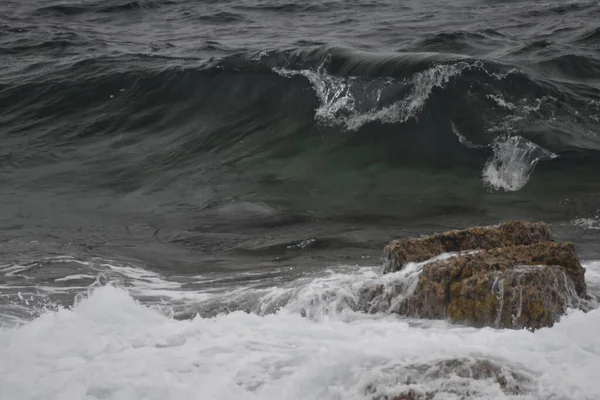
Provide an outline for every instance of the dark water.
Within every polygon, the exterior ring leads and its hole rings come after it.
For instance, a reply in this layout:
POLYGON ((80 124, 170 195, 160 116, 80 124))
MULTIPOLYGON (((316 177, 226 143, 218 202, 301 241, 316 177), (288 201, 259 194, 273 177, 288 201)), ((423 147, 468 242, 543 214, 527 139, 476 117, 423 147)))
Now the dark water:
POLYGON ((224 273, 225 279, 244 280, 228 271, 257 270, 252 280, 285 279, 287 268, 306 270, 341 264, 378 264, 382 246, 391 238, 513 218, 540 219, 552 222, 558 235, 576 241, 583 257, 595 258, 600 194, 600 7, 597 1, 292 1, 89 1, 25 0, 0 3, 0 257, 5 268, 3 288, 56 284, 66 275, 86 272, 82 265, 51 257, 68 255, 84 261, 99 258, 128 260, 164 274, 224 273), (29 280, 8 272, 15 263, 26 266, 29 280))

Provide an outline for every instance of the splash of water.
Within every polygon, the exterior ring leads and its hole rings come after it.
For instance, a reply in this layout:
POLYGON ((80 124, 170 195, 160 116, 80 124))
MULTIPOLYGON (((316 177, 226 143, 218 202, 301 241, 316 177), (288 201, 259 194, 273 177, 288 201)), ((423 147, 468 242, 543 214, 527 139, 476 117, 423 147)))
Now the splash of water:
POLYGON ((286 77, 297 75, 303 76, 309 80, 319 101, 319 106, 315 113, 315 119, 324 125, 337 126, 343 126, 349 130, 356 130, 367 123, 377 121, 384 123, 400 123, 405 122, 412 118, 417 118, 426 103, 434 88, 444 88, 454 76, 458 75, 468 68, 480 67, 479 63, 469 63, 461 61, 454 64, 444 64, 436 65, 424 71, 415 74, 411 79, 398 82, 391 79, 364 80, 354 77, 343 78, 329 75, 322 66, 317 70, 291 70, 283 68, 274 68, 275 72, 286 77), (385 91, 399 86, 410 87, 407 95, 402 99, 388 105, 382 104, 381 99, 385 91))
POLYGON ((16 329, 0 328, 0 357, 8 362, 0 363, 0 399, 96 398, 113 399, 162 399, 166 398, 241 399, 390 399, 411 392, 446 398, 480 399, 485 398, 510 399, 595 399, 600 390, 594 375, 600 366, 600 339, 595 333, 600 327, 600 310, 570 313, 553 328, 534 332, 468 328, 449 325, 441 320, 427 323, 383 316, 368 318, 310 320, 286 309, 264 316, 238 311, 214 317, 177 321, 136 302, 125 289, 109 285, 93 290, 72 308, 50 312, 16 329))
MULTIPOLYGON (((388 312, 397 302, 413 291, 423 263, 412 263, 397 273, 381 276, 381 268, 346 267, 326 274, 308 275, 278 287, 225 290, 223 294, 200 292, 205 301, 255 298, 254 312, 238 311, 180 321, 133 298, 151 297, 158 291, 172 299, 189 298, 182 286, 161 279, 143 268, 127 265, 104 268, 104 275, 79 297, 73 307, 45 311, 42 315, 15 328, 0 327, 0 359, 11 361, 0 363, 0 399, 96 398, 115 399, 161 399, 165 398, 242 399, 388 399, 412 393, 435 398, 496 399, 595 399, 600 390, 594 375, 600 366, 600 338, 594 332, 600 328, 600 310, 570 312, 553 327, 534 332, 511 330, 479 329, 450 325, 446 322, 405 319, 388 312), (114 273, 122 277, 127 286, 102 285, 114 273)), ((589 292, 598 293, 600 263, 585 263, 589 292)), ((115 263, 98 260, 91 268, 115 263)), ((19 273, 20 268, 8 266, 9 272, 19 273)), ((193 279, 205 280, 210 277, 198 276, 193 279)), ((557 284, 566 278, 557 275, 557 284)))
POLYGON ((522 188, 528 181, 535 167, 540 160, 549 160, 557 157, 557 155, 520 136, 505 136, 497 139, 492 146, 494 153, 492 157, 486 164, 483 169, 483 181, 488 187, 495 190, 516 191, 522 188))

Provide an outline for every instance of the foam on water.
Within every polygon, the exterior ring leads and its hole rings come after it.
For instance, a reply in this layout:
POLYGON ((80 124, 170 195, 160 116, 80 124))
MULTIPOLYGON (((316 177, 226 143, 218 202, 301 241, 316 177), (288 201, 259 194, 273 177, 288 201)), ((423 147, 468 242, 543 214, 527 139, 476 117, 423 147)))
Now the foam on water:
POLYGON ((540 160, 547 160, 557 157, 555 154, 520 136, 505 136, 496 140, 493 145, 494 155, 485 165, 482 173, 484 183, 494 190, 502 189, 506 191, 516 191, 522 188, 528 181, 535 167, 540 160))
POLYGON ((386 123, 399 123, 407 121, 412 118, 417 118, 430 96, 434 88, 443 88, 455 76, 470 68, 482 68, 479 62, 472 63, 460 61, 454 64, 440 64, 418 73, 408 80, 397 81, 389 78, 366 80, 355 77, 344 78, 331 75, 326 72, 323 66, 316 71, 312 70, 293 70, 275 67, 274 71, 283 76, 288 77, 296 75, 304 76, 311 84, 320 103, 315 113, 315 118, 318 122, 328 125, 340 125, 349 130, 356 130, 367 123, 375 121, 386 123), (409 87, 407 94, 403 99, 387 104, 382 99, 390 88, 409 87))
POLYGON ((275 288, 267 290, 265 294, 259 298, 257 312, 262 315, 272 312, 280 308, 284 308, 288 311, 319 321, 326 319, 332 319, 352 320, 365 317, 365 313, 373 314, 384 312, 393 312, 402 300, 415 291, 419 275, 425 265, 440 259, 451 257, 453 254, 444 254, 433 259, 419 263, 408 263, 403 270, 393 273, 382 275, 379 267, 375 268, 367 267, 360 268, 351 274, 331 271, 326 275, 318 278, 309 278, 305 284, 298 285, 298 281, 286 288, 275 288))
POLYGON ((459 141, 460 143, 469 148, 483 148, 487 146, 483 145, 475 144, 470 141, 459 131, 454 123, 451 123, 451 127, 452 131, 455 135, 459 141))
POLYGON ((187 307, 191 304, 205 301, 212 295, 206 291, 201 292, 184 288, 189 282, 166 276, 129 263, 97 258, 83 260, 70 256, 53 256, 33 262, 0 265, 0 272, 5 279, 0 285, 0 326, 12 326, 22 318, 36 317, 46 310, 53 310, 65 304, 72 304, 73 298, 84 295, 90 290, 110 282, 126 288, 132 296, 156 307, 166 310, 170 313, 178 309, 187 307), (55 278, 45 276, 44 285, 39 283, 39 272, 54 270, 55 278))
POLYGON ((590 230, 600 230, 600 221, 596 215, 594 218, 578 218, 572 221, 571 223, 576 226, 584 228, 590 230))
POLYGON ((198 318, 178 322, 137 303, 125 290, 110 286, 97 289, 72 309, 50 312, 19 328, 0 330, 0 398, 5 399, 162 399, 166 398, 241 399, 354 399, 385 398, 411 390, 446 393, 441 398, 492 398, 595 399, 600 393, 600 385, 595 378, 600 362, 600 309, 588 313, 574 312, 554 327, 536 332, 463 328, 439 322, 424 327, 412 326, 406 321, 390 317, 348 321, 324 320, 317 323, 285 310, 266 316, 237 312, 208 319, 198 318), (469 363, 487 360, 500 365, 505 374, 519 380, 507 395, 501 384, 488 378, 481 380, 444 373, 443 366, 453 360, 469 363))
MULTIPOLYGON (((434 399, 597 399, 600 394, 600 383, 595 379, 600 363, 600 310, 571 312, 552 328, 534 332, 468 328, 437 321, 409 320, 385 313, 368 316, 359 312, 347 314, 342 318, 329 314, 314 318, 304 318, 297 303, 310 303, 333 287, 338 292, 349 283, 350 288, 366 276, 350 277, 339 272, 326 277, 296 284, 302 288, 277 312, 263 315, 238 311, 209 318, 196 317, 190 320, 178 321, 135 300, 127 290, 109 284, 93 288, 71 308, 48 311, 34 320, 15 328, 0 328, 0 399, 230 399, 389 399, 409 391, 435 394, 434 399)), ((586 277, 592 289, 600 280, 600 263, 587 263, 586 277)), ((402 277, 407 283, 419 268, 417 263, 402 277)))
POLYGON ((425 265, 443 259, 453 257, 459 253, 444 253, 431 259, 418 263, 409 263, 400 271, 383 275, 381 266, 363 267, 344 266, 334 269, 328 269, 315 274, 311 274, 285 282, 278 286, 258 288, 250 286, 244 286, 213 294, 206 301, 199 305, 199 310, 204 316, 241 309, 260 315, 272 314, 282 309, 301 315, 315 321, 321 321, 327 319, 338 319, 346 321, 364 318, 373 318, 372 314, 392 313, 397 311, 406 297, 414 293, 420 273, 425 265))

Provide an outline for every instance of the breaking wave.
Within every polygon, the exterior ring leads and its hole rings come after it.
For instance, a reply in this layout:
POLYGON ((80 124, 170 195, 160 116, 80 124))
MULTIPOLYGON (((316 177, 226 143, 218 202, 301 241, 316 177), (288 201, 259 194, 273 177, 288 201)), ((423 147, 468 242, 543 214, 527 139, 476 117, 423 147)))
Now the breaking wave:
MULTIPOLYGON (((133 266, 119 265, 107 261, 94 264, 96 269, 102 265, 129 280, 129 289, 109 284, 103 278, 75 299, 75 306, 44 311, 40 316, 12 327, 0 327, 0 356, 11 363, 0 363, 0 398, 30 399, 99 397, 108 399, 129 398, 274 398, 321 398, 386 399, 409 395, 434 397, 536 399, 572 399, 575 392, 580 399, 594 399, 600 389, 595 383, 594 374, 600 364, 600 345, 595 327, 600 327, 599 310, 571 312, 552 328, 526 331, 467 328, 442 321, 403 319, 387 312, 396 299, 412 291, 422 264, 409 264, 405 270, 383 276, 375 270, 347 268, 318 277, 306 277, 284 286, 259 289, 245 285, 245 292, 254 292, 259 301, 255 312, 248 312, 240 291, 211 285, 211 290, 198 293, 197 303, 232 300, 238 307, 209 315, 191 315, 185 320, 172 319, 173 309, 136 301, 131 293, 150 299, 157 295, 178 299, 184 286, 133 266), (380 294, 371 301, 360 305, 360 295, 368 289, 380 294), (369 306, 384 312, 372 312, 369 306)), ((587 263, 589 290, 597 290, 600 279, 597 263, 587 263)), ((83 279, 73 274, 68 280, 83 279)))
MULTIPOLYGON (((363 203, 364 192, 377 185, 371 198, 419 199, 420 204, 432 204, 433 199, 421 202, 433 182, 460 180, 466 193, 476 184, 480 189, 518 191, 534 178, 534 166, 544 164, 546 170, 576 167, 591 172, 596 166, 600 140, 595 132, 600 128, 600 91, 591 86, 548 78, 540 71, 506 63, 441 53, 366 53, 332 47, 278 50, 238 54, 208 61, 135 55, 96 58, 61 64, 49 75, 44 68, 16 81, 8 76, 1 83, 0 100, 7 105, 3 118, 5 172, 29 171, 32 183, 56 180, 87 189, 92 185, 124 193, 145 193, 149 196, 172 189, 182 198, 187 195, 186 187, 203 187, 199 208, 219 208, 240 198, 275 207, 291 186, 307 194, 302 210, 328 208, 350 212, 361 205, 347 204, 340 208, 338 193, 331 192, 331 181, 348 188, 346 198, 372 210, 380 207, 363 203), (77 163, 77 171, 66 176, 63 168, 44 168, 77 163), (43 149, 47 157, 32 157, 31 144, 43 149), (27 137, 18 134, 27 128, 27 137)), ((577 178, 585 180, 591 175, 583 173, 577 178)))

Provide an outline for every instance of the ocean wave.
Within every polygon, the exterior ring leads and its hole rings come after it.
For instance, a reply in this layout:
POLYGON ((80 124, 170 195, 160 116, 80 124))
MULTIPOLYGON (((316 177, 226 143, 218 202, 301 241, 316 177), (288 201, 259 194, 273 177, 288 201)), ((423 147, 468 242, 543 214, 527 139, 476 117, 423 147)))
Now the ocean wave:
MULTIPOLYGON (((91 175, 103 187, 131 190, 169 185, 175 173, 182 177, 193 173, 202 184, 215 179, 205 173, 242 163, 248 171, 289 156, 299 164, 320 152, 327 158, 329 151, 354 152, 358 143, 369 143, 355 162, 380 162, 388 167, 431 168, 465 167, 486 170, 486 182, 492 182, 490 165, 498 166, 499 142, 506 137, 519 137, 558 157, 540 157, 535 161, 560 163, 581 162, 581 157, 591 160, 600 148, 600 140, 590 128, 598 124, 600 112, 593 106, 600 98, 592 88, 542 78, 515 65, 448 54, 430 53, 403 53, 375 54, 328 47, 236 54, 202 63, 196 59, 155 57, 148 55, 92 58, 59 65, 49 74, 45 68, 34 69, 17 81, 4 81, 0 96, 6 105, 3 117, 6 150, 15 161, 11 168, 35 167, 48 162, 28 151, 26 143, 36 143, 61 160, 65 148, 78 144, 89 170, 81 170, 81 180, 88 182, 91 175), (26 139, 17 134, 25 129, 29 132, 26 139), (88 154, 88 146, 97 146, 88 154), (496 162, 487 162, 495 154, 496 162), (106 169, 106 159, 113 160, 106 169), (63 128, 68 119, 69 129, 63 128)), ((529 177, 532 169, 515 161, 512 171, 520 170, 523 177, 529 177)), ((488 188, 522 188, 514 183, 490 184, 488 188)), ((70 176, 70 182, 78 182, 77 174, 70 176)), ((314 179, 302 175, 298 180, 314 179)))
POLYGON ((497 40, 505 39, 507 35, 492 29, 484 29, 471 31, 460 30, 437 33, 420 40, 416 48, 429 51, 469 53, 474 52, 479 46, 484 47, 497 40))
POLYGON ((425 105, 431 93, 434 88, 443 88, 450 80, 454 76, 461 73, 463 69, 472 67, 467 63, 459 63, 452 65, 438 65, 424 71, 415 74, 410 80, 396 81, 389 79, 362 81, 358 79, 345 79, 329 75, 320 68, 315 72, 311 70, 303 70, 297 71, 286 69, 274 69, 278 73, 286 77, 297 75, 306 77, 311 83, 320 102, 320 106, 316 110, 315 117, 317 121, 326 124, 341 125, 350 130, 356 130, 367 123, 375 121, 386 123, 402 123, 411 118, 416 118, 425 105), (409 92, 404 98, 385 106, 381 106, 382 98, 391 97, 389 92, 398 89, 402 92, 409 92))
POLYGON ((597 45, 600 38, 600 27, 595 27, 597 28, 592 28, 583 33, 582 33, 577 37, 575 41, 581 43, 588 43, 593 45, 597 45))
POLYGON ((71 32, 61 32, 49 35, 45 33, 42 40, 37 34, 11 44, 10 46, 0 46, 0 54, 12 55, 17 54, 24 55, 30 53, 34 53, 47 50, 52 51, 61 51, 67 55, 67 49, 73 49, 79 46, 91 46, 98 43, 91 42, 88 37, 71 32))
POLYGON ((87 2, 83 5, 61 4, 53 5, 39 8, 33 13, 37 15, 49 14, 71 16, 89 13, 116 13, 126 11, 153 9, 159 8, 165 5, 170 5, 177 4, 177 1, 167 0, 147 0, 135 1, 112 0, 108 1, 97 1, 87 2))
POLYGON ((600 59, 595 57, 572 54, 565 54, 538 62, 537 64, 543 68, 548 69, 553 69, 566 76, 581 79, 594 79, 598 77, 598 71, 600 71, 600 59))
POLYGON ((198 17, 199 20, 217 24, 220 23, 227 23, 243 21, 247 20, 247 18, 241 14, 230 12, 221 11, 219 12, 202 15, 198 17))
POLYGON ((581 11, 589 11, 598 9, 598 3, 594 1, 568 1, 557 5, 553 5, 545 3, 543 7, 533 10, 527 11, 526 15, 533 17, 541 16, 564 15, 568 13, 575 13, 581 11))
POLYGON ((311 1, 299 3, 297 2, 282 2, 267 1, 263 2, 260 2, 256 4, 240 4, 235 7, 239 9, 259 11, 267 11, 285 13, 308 12, 322 12, 338 6, 337 2, 333 1, 329 1, 319 2, 311 1))

